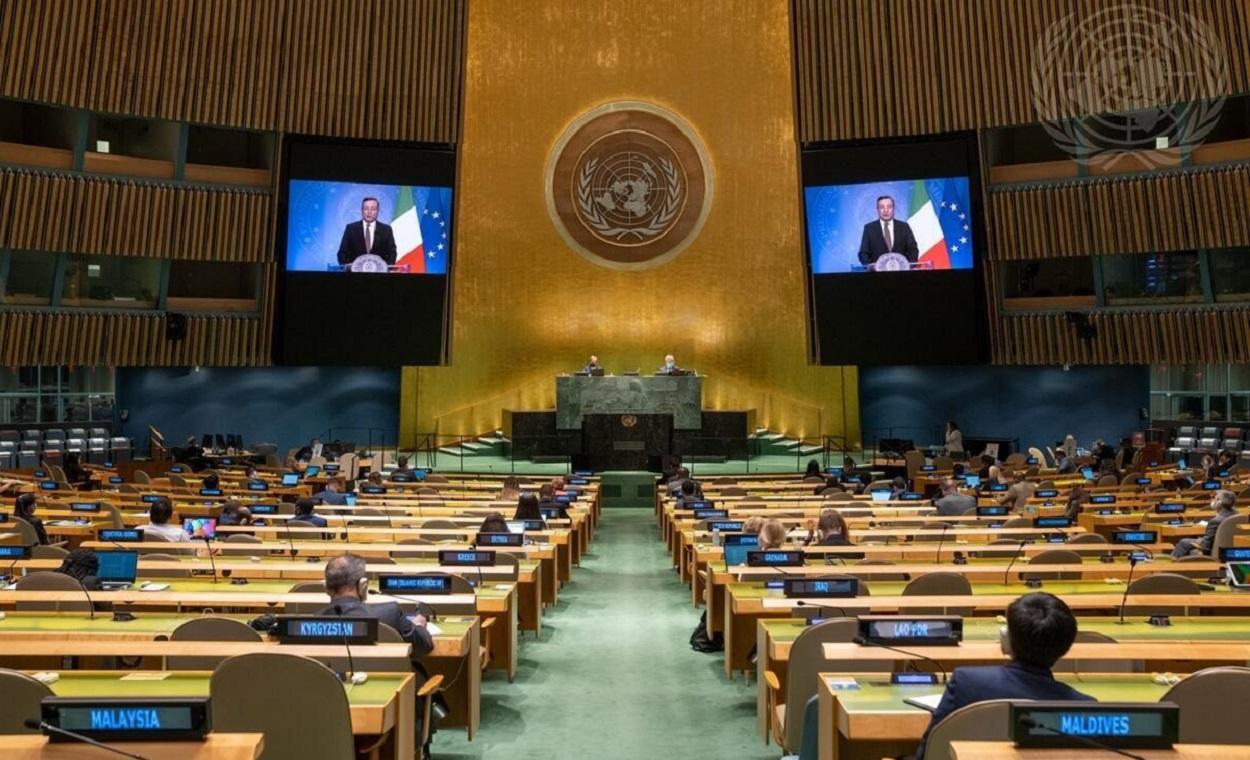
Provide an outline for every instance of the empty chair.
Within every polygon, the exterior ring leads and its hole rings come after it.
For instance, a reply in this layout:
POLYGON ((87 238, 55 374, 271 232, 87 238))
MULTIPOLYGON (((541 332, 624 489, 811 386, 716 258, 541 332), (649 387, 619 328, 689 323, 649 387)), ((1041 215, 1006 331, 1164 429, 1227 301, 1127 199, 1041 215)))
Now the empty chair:
POLYGON ((19 534, 20 545, 30 547, 39 545, 40 541, 38 533, 33 525, 24 519, 11 514, 9 519, 13 524, 13 529, 19 534))
POLYGON ((1242 532, 1238 529, 1250 520, 1250 515, 1243 513, 1225 518, 1218 527, 1212 545, 1212 556, 1218 557, 1220 548, 1230 547, 1234 546, 1234 538, 1236 534, 1242 532))
POLYGON ((4 699, 0 701, 0 735, 40 733, 40 729, 32 729, 25 726, 25 721, 41 714, 41 703, 43 699, 55 695, 50 688, 29 675, 11 669, 0 669, 0 693, 4 694, 4 699))
POLYGON ((290 588, 288 593, 303 593, 308 594, 317 593, 325 595, 326 599, 310 602, 288 602, 285 606, 285 614, 315 614, 328 605, 329 599, 324 582, 318 581, 308 581, 295 584, 290 588))
POLYGON ((721 494, 724 496, 745 496, 749 493, 746 489, 739 486, 730 486, 721 490, 721 494))
MULTIPOLYGON (((429 548, 421 549, 398 549, 390 552, 390 557, 397 560, 406 559, 428 559, 436 555, 438 550, 435 548, 432 541, 428 539, 416 537, 410 537, 399 540, 398 544, 406 546, 423 546, 429 548)), ((496 557, 501 556, 497 553, 496 557)))
MULTIPOLYGON (((902 596, 971 596, 972 592, 971 585, 965 576, 950 572, 937 572, 923 575, 909 582, 902 592, 902 596)), ((970 616, 974 613, 974 607, 948 607, 918 608, 908 607, 906 611, 911 614, 940 614, 970 616)))
MULTIPOLYGON (((1135 601, 1138 597, 1154 595, 1199 595, 1202 589, 1191 579, 1174 573, 1160 573, 1135 579, 1127 588, 1128 597, 1135 601)), ((1170 606, 1146 603, 1125 605, 1125 615, 1188 615, 1188 606, 1170 606)), ((1195 607, 1200 606, 1196 602, 1195 607)))
POLYGON ((56 572, 38 571, 23 576, 16 581, 16 590, 23 591, 78 592, 83 598, 64 601, 20 601, 15 603, 15 608, 19 611, 52 612, 90 612, 92 607, 87 600, 87 594, 81 582, 71 576, 56 572))
POLYGON ((88 432, 81 428, 74 428, 70 430, 71 435, 76 434, 80 437, 99 438, 105 438, 109 437, 109 430, 102 427, 92 427, 88 432))
POLYGON ((1083 556, 1097 556, 1106 553, 1107 550, 1105 546, 1106 540, 1100 535, 1092 532, 1077 534, 1072 536, 1065 541, 1065 545, 1097 544, 1100 547, 1096 549, 1077 549, 1074 551, 1083 556))
POLYGON ((1250 685, 1250 668, 1225 666, 1204 669, 1190 675, 1171 688, 1159 701, 1176 703, 1180 708, 1179 741, 1186 744, 1210 744, 1243 745, 1250 744, 1250 722, 1245 721, 1244 703, 1233 695, 1243 694, 1250 685))
POLYGON ((21 440, 21 435, 15 430, 0 430, 0 443, 16 443, 21 440))
POLYGON ((243 533, 229 533, 225 538, 220 548, 223 554, 239 556, 261 556, 268 552, 263 546, 263 542, 261 538, 243 533))
POLYGON ((954 465, 954 460, 951 456, 942 455, 934 458, 933 463, 938 471, 948 471, 953 469, 954 465))
MULTIPOLYGON (((170 636, 171 641, 216 641, 257 642, 262 640, 261 634, 245 623, 233 619, 217 617, 203 617, 189 620, 177 626, 170 636)), ((166 663, 166 668, 172 670, 213 670, 222 659, 219 657, 169 657, 166 663)))
POLYGON ((1013 700, 990 700, 965 706, 951 713, 933 728, 929 735, 925 748, 925 760, 954 760, 949 746, 952 741, 1005 741, 1010 739, 1009 706, 1013 700))
POLYGON ((823 499, 827 501, 840 502, 851 502, 856 501, 855 496, 840 490, 834 490, 826 489, 822 494, 823 499))
POLYGON ((1031 558, 1028 563, 1028 570, 1020 574, 1024 580, 1079 580, 1082 575, 1080 571, 1052 571, 1034 572, 1033 567, 1044 565, 1078 565, 1082 563, 1081 555, 1074 551, 1065 549, 1055 549, 1042 552, 1031 558))
POLYGON ((61 546, 51 545, 36 545, 31 548, 31 559, 50 559, 63 560, 70 552, 61 546))
POLYGON ((423 522, 421 526, 423 529, 436 530, 450 530, 459 529, 460 527, 454 520, 446 519, 431 519, 423 522))
POLYGON ((426 476, 425 482, 431 484, 446 484, 450 482, 446 476, 439 474, 432 473, 426 476))
POLYGON ((262 760, 340 760, 356 756, 348 698, 342 682, 332 670, 311 658, 279 653, 251 653, 229 658, 219 664, 211 676, 210 697, 213 707, 213 730, 225 733, 263 733, 266 738, 262 760), (295 695, 300 698, 274 698, 295 695))
POLYGON ((40 443, 42 440, 42 433, 38 430, 24 430, 22 433, 22 442, 31 442, 40 443))
POLYGON ((21 469, 33 469, 38 466, 40 459, 40 454, 37 448, 38 444, 27 441, 23 441, 21 449, 17 453, 17 466, 21 469))
POLYGON ((151 478, 145 470, 136 469, 133 474, 134 481, 138 484, 151 484, 151 478))
MULTIPOLYGON (((156 552, 154 553, 143 553, 143 559, 147 562, 161 562, 176 563, 180 562, 180 557, 174 554, 156 552)), ((193 571, 189 568, 166 569, 162 569, 157 573, 152 574, 155 577, 178 578, 190 578, 193 571)), ((146 576, 149 573, 142 573, 146 576)))
POLYGON ((102 464, 108 459, 109 449, 107 439, 103 438, 92 438, 88 440, 88 461, 95 464, 102 464))
MULTIPOLYGON (((1051 668, 1055 672, 1088 673, 1130 673, 1145 672, 1145 662, 1138 660, 1089 658, 1091 659, 1076 659, 1062 658, 1051 668)), ((1074 644, 1087 643, 1117 643, 1114 638, 1095 631, 1078 631, 1074 640, 1074 644)))
POLYGON ((110 441, 110 458, 116 464, 130 462, 132 449, 130 439, 122 437, 113 437, 110 441))
POLYGON ((732 477, 722 476, 712 480, 712 485, 723 486, 733 486, 737 484, 737 479, 732 477))
POLYGON ((798 750, 803 730, 803 715, 797 711, 792 712, 786 708, 806 704, 809 699, 817 694, 818 673, 842 669, 860 671, 861 663, 836 663, 825 660, 822 647, 827 643, 850 643, 858 634, 858 622, 852 618, 839 618, 826 621, 809 627, 800 632, 791 646, 789 664, 786 672, 787 680, 783 694, 779 677, 772 671, 765 672, 764 676, 768 689, 769 720, 774 739, 787 753, 798 750))

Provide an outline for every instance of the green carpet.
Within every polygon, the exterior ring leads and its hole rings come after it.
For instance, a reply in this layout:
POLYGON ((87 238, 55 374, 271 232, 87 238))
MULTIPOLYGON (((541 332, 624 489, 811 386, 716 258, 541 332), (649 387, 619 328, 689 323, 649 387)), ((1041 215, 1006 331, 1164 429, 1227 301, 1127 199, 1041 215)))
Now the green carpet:
POLYGON ((755 731, 755 689, 739 680, 731 684, 724 679, 721 656, 691 651, 687 640, 700 615, 691 605, 689 593, 669 565, 650 509, 606 510, 591 551, 561 594, 559 604, 545 616, 541 641, 528 634, 522 639, 520 669, 513 685, 498 673, 490 673, 483 682, 482 729, 471 743, 461 730, 440 731, 432 748, 436 760, 498 759, 503 760, 548 760, 554 758, 724 760, 776 760, 780 753, 773 747, 765 747, 755 731))

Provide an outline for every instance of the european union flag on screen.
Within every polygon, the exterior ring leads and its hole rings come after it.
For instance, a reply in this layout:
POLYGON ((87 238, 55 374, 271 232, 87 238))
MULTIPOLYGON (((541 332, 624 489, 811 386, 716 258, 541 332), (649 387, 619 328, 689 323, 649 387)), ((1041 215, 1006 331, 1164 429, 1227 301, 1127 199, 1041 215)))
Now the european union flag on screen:
POLYGON ((452 203, 452 189, 445 187, 415 187, 414 203, 420 211, 420 226, 425 258, 425 273, 430 274, 446 274, 450 256, 452 223, 451 215, 452 203))
POLYGON ((945 241, 951 268, 956 269, 969 268, 973 267, 973 246, 971 212, 968 197, 968 180, 961 178, 926 179, 926 190, 938 213, 938 217, 945 241))

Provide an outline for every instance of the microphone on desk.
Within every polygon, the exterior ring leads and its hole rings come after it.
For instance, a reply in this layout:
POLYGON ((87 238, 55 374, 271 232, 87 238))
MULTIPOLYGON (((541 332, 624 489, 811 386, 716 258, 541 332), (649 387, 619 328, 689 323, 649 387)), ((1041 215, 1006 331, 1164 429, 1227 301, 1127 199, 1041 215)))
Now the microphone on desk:
POLYGON ((1154 553, 1151 549, 1143 545, 1136 543, 1130 542, 1130 545, 1140 549, 1146 553, 1147 559, 1152 560, 1155 558, 1154 553))
POLYGON ((212 579, 214 583, 218 583, 217 571, 216 571, 214 555, 209 536, 205 534, 202 537, 206 545, 207 554, 210 564, 210 571, 212 574, 212 579))
POLYGON ((1018 721, 1019 725, 1029 729, 1035 729, 1045 731, 1054 735, 1076 740, 1092 747, 1121 755, 1136 760, 1145 760, 1142 756, 1127 752, 1090 738, 1080 735, 1063 732, 1057 729, 1042 724, 1027 716, 1019 716, 1018 721))
POLYGON ((944 523, 942 527, 935 558, 935 564, 940 564, 941 560, 941 551, 947 531, 950 527, 950 523, 944 523))
MULTIPOLYGON (((350 682, 354 684, 363 683, 367 680, 367 673, 357 673, 350 647, 349 638, 345 630, 340 627, 340 634, 346 651, 350 673, 345 674, 340 678, 345 682, 350 682)), ((341 618, 343 617, 342 606, 336 602, 333 606, 334 613, 341 618)))
POLYGON ((291 518, 289 518, 282 523, 283 531, 288 543, 290 556, 294 559, 298 552, 294 544, 289 523, 291 518))
POLYGON ((943 668, 939 662, 930 657, 919 653, 901 649, 870 640, 862 636, 857 636, 852 639, 852 643, 862 646, 869 646, 881 648, 899 653, 923 660, 933 665, 941 674, 942 683, 946 683, 948 679, 947 671, 943 668))
POLYGON ((116 748, 92 738, 51 724, 39 719, 26 719, 23 724, 28 729, 52 733, 92 746, 117 755, 135 760, 150 760, 147 757, 116 748))
POLYGON ((1126 604, 1135 570, 1138 560, 1130 554, 1129 560, 1130 564, 1130 572, 1127 579, 1123 596, 1119 608, 1119 617, 1118 624, 1125 624, 1125 612, 1126 604))
POLYGON ((1028 542, 1027 540, 1021 540, 1016 551, 1013 556, 1004 574, 1003 581, 1004 586, 1009 584, 1009 578, 1011 570, 1015 563, 1023 553, 1024 549, 1028 542))

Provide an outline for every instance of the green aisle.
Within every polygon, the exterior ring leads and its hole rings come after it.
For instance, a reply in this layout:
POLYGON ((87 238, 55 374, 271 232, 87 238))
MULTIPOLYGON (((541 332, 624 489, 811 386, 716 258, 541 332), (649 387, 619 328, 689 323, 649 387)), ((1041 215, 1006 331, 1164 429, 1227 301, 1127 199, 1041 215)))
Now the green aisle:
POLYGON ((482 730, 471 743, 459 729, 440 732, 432 748, 436 760, 498 759, 519 760, 584 757, 601 759, 774 760, 780 755, 755 735, 755 686, 725 681, 720 656, 691 651, 687 641, 699 614, 690 604, 689 592, 670 569, 650 509, 606 510, 590 554, 574 572, 574 581, 561 593, 560 604, 545 616, 542 641, 527 634, 522 642, 520 667, 515 684, 492 672, 483 684, 482 730))

